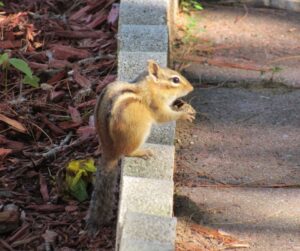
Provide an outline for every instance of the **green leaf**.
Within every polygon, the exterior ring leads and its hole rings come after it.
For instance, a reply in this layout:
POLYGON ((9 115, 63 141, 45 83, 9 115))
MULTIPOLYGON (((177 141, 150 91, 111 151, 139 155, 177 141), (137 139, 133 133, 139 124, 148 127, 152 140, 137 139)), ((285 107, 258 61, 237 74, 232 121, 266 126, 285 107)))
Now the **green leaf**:
POLYGON ((85 164, 83 168, 84 168, 84 170, 90 173, 95 173, 97 169, 96 168, 94 164, 94 160, 92 159, 87 159, 84 164, 85 164))
POLYGON ((194 7, 196 10, 203 10, 203 7, 199 4, 195 4, 194 7))
POLYGON ((0 65, 7 61, 8 61, 9 57, 7 53, 3 53, 5 54, 0 55, 0 65))
POLYGON ((28 84, 34 87, 39 87, 39 83, 40 79, 37 76, 33 75, 30 77, 27 75, 26 74, 23 80, 23 83, 28 84))
POLYGON ((4 4, 1 0, 0 3, 0 7, 4 7, 4 4))
POLYGON ((87 185, 86 182, 80 179, 70 190, 71 195, 75 197, 77 200, 81 202, 86 200, 87 199, 88 199, 87 189, 87 185))
POLYGON ((32 78, 32 72, 30 68, 26 62, 24 60, 16 58, 11 58, 10 60, 9 58, 9 63, 12 65, 17 69, 22 72, 29 77, 32 78))

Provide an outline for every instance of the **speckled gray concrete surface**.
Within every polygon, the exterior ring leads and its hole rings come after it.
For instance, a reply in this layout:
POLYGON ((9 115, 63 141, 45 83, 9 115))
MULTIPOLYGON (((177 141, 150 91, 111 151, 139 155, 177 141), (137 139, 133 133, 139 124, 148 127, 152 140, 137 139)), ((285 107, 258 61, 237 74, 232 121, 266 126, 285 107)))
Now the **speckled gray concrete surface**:
POLYGON ((168 27, 165 25, 122 25, 118 33, 119 45, 119 49, 124 51, 147 52, 168 52, 168 27))
POLYGON ((150 178, 157 179, 173 180, 173 175, 175 147, 170 145, 146 144, 141 147, 144 149, 151 149, 155 155, 146 160, 139 158, 124 158, 122 165, 122 175, 134 177, 150 178))
POLYGON ((138 240, 141 239, 145 241, 152 241, 162 243, 172 243, 175 237, 176 223, 176 218, 171 219, 167 217, 156 216, 134 213, 127 213, 124 223, 123 233, 122 240, 127 239, 134 239, 138 240))
MULTIPOLYGON (((125 159, 122 166, 118 219, 117 221, 116 250, 119 250, 120 239, 124 241, 120 250, 132 251, 136 250, 143 251, 159 250, 164 251, 170 251, 175 249, 175 232, 176 220, 173 219, 173 196, 174 184, 173 180, 174 154, 174 149, 173 145, 175 132, 175 123, 171 123, 159 126, 154 126, 150 138, 148 142, 159 144, 151 146, 157 155, 147 161, 134 159, 125 159), (124 217, 132 212, 137 212, 149 215, 142 217, 142 221, 135 225, 135 218, 127 221, 127 224, 123 225, 124 217), (165 216, 162 221, 167 224, 154 224, 153 219, 157 216, 165 216), (168 238, 167 242, 160 242, 161 238, 168 238), (150 236, 154 237, 149 241, 150 236), (148 233, 142 231, 146 229, 148 233), (161 144, 170 145, 165 146, 161 144)), ((174 6, 177 6, 177 1, 169 0, 155 0, 151 1, 139 0, 122 0, 120 6, 119 30, 118 35, 118 80, 131 82, 147 69, 147 60, 152 59, 156 60, 161 66, 166 67, 168 63, 169 37, 169 29, 168 25, 172 23, 176 15, 174 6)))
POLYGON ((163 243, 152 241, 144 241, 133 239, 126 239, 124 240, 123 240, 121 245, 120 247, 120 251, 129 251, 127 250, 134 251, 173 251, 175 246, 170 243, 163 243))
POLYGON ((119 17, 120 25, 127 24, 153 25, 165 25, 167 21, 166 19, 167 15, 168 0, 153 0, 149 1, 145 0, 144 1, 138 0, 122 0, 121 3, 119 17))
POLYGON ((168 53, 166 52, 136 52, 120 51, 118 55, 118 80, 126 81, 130 82, 137 78, 141 73, 147 69, 147 60, 152 59, 156 61, 161 65, 165 67, 167 65, 168 53))
POLYGON ((175 132, 176 122, 173 121, 168 123, 158 124, 153 125, 152 128, 150 136, 147 141, 147 142, 152 143, 168 145, 172 145, 174 144, 175 132))
POLYGON ((133 177, 123 176, 121 182, 121 187, 119 203, 120 207, 119 216, 118 220, 122 227, 124 220, 124 214, 129 211, 133 212, 137 212, 146 214, 162 216, 167 216, 171 217, 173 210, 173 181, 167 180, 163 180, 133 177))

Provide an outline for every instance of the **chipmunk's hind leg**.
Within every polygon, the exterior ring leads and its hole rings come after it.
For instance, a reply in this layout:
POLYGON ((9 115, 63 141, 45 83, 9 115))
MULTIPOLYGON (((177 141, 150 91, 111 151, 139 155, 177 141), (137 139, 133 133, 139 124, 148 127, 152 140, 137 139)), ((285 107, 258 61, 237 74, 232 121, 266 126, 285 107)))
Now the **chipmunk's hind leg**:
POLYGON ((150 133, 152 124, 152 118, 147 109, 140 104, 135 103, 135 104, 128 106, 117 122, 113 126, 114 130, 112 134, 115 138, 114 141, 118 144, 115 144, 116 151, 120 153, 125 156, 145 158, 146 159, 153 155, 152 151, 148 149, 139 149, 140 146, 144 144, 148 137, 150 133), (136 113, 136 116, 131 115, 136 113))
POLYGON ((128 157, 137 157, 145 159, 148 159, 154 155, 153 151, 150 149, 141 149, 139 148, 129 154, 125 155, 128 157))

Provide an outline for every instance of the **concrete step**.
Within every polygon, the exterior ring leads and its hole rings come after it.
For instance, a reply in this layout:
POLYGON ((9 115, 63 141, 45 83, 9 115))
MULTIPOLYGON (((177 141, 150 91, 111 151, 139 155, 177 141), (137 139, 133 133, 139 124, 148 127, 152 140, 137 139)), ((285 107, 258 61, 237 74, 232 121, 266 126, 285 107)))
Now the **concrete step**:
POLYGON ((162 25, 166 24, 167 15, 167 11, 170 0, 153 0, 149 1, 143 0, 122 0, 120 5, 119 22, 120 26, 128 24, 149 25, 162 25))
POLYGON ((120 250, 133 251, 137 250, 140 251, 148 251, 152 250, 155 251, 174 250, 175 245, 176 229, 176 218, 147 215, 138 213, 134 213, 128 212, 125 218, 120 245, 120 250))
POLYGON ((167 25, 122 25, 119 29, 118 37, 119 39, 119 48, 121 51, 142 52, 144 51, 149 52, 168 52, 168 29, 167 25))
POLYGON ((174 186, 173 182, 174 181, 143 178, 136 177, 122 176, 121 179, 121 187, 119 203, 119 208, 118 223, 119 229, 123 225, 125 213, 130 211, 134 212, 160 216, 167 216, 171 217, 173 212, 173 194, 174 186))
POLYGON ((168 58, 168 53, 167 51, 163 52, 155 52, 139 51, 133 52, 123 51, 119 51, 118 58, 118 80, 131 82, 135 80, 141 73, 147 70, 147 62, 150 58, 154 60, 162 66, 165 67, 167 66, 168 58))
POLYGON ((145 160, 141 158, 125 158, 122 162, 122 175, 125 176, 138 177, 156 179, 170 180, 171 182, 173 179, 173 171, 174 163, 175 147, 170 145, 149 144, 145 144, 142 148, 149 149, 153 150, 154 156, 150 157, 149 159, 145 160))
POLYGON ((300 189, 293 189, 245 188, 203 188, 177 188, 177 194, 184 197, 188 197, 190 204, 182 211, 177 211, 177 215, 186 216, 191 216, 195 220, 200 220, 206 224, 222 230, 237 237, 238 239, 247 241, 250 245, 250 249, 246 250, 256 251, 269 250, 275 251, 292 250, 299 250, 300 237, 299 233, 300 219, 300 189))

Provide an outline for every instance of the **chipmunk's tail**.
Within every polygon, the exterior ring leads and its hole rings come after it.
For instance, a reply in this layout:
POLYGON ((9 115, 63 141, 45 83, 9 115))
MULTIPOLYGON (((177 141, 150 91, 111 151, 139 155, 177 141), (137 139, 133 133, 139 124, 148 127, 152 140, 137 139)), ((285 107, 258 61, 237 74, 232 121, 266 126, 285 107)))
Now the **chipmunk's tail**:
POLYGON ((108 173, 109 173, 113 172, 118 171, 116 170, 118 165, 119 159, 103 159, 101 164, 100 168, 104 170, 101 171, 108 173))
POLYGON ((96 176, 96 180, 94 186, 94 191, 91 199, 87 222, 87 226, 89 234, 93 234, 98 231, 100 227, 110 223, 114 215, 113 214, 115 208, 117 204, 116 201, 117 187, 118 178, 119 176, 118 159, 107 160, 103 159, 100 166, 98 168, 96 176))

